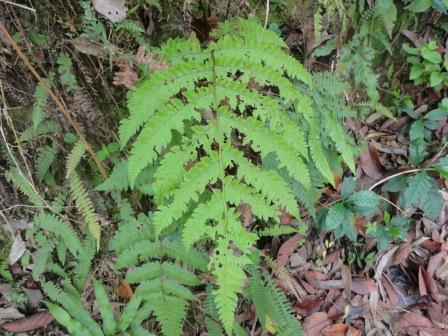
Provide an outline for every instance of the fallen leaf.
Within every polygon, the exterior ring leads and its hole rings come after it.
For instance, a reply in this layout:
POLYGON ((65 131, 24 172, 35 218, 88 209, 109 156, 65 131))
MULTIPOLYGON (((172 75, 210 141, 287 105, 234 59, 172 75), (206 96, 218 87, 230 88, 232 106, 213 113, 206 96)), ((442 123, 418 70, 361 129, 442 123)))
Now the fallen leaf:
POLYGON ((428 333, 433 336, 442 336, 447 334, 441 329, 433 326, 429 319, 419 314, 411 312, 404 312, 396 319, 393 325, 393 330, 398 332, 402 332, 410 336, 419 336, 420 332, 424 332, 428 333))
POLYGON ((423 277, 423 273, 421 265, 418 269, 418 291, 419 291, 421 296, 427 296, 428 294, 428 288, 427 290, 426 285, 425 278, 423 277))
POLYGON ((4 330, 15 333, 25 332, 33 330, 40 328, 44 328, 48 326, 54 319, 49 311, 42 311, 32 315, 12 322, 6 323, 1 326, 4 330))
POLYGON ((377 286, 373 280, 369 279, 355 279, 357 280, 352 280, 352 291, 357 294, 363 295, 367 295, 373 291, 377 290, 377 286))
POLYGON ((328 265, 333 263, 339 259, 341 255, 341 251, 339 249, 334 251, 333 251, 324 258, 323 263, 324 265, 328 265))
POLYGON ((32 307, 38 308, 41 303, 43 299, 43 297, 42 292, 38 289, 30 289, 22 287, 22 291, 27 295, 27 300, 32 307))
POLYGON ((360 336, 362 335, 362 331, 359 329, 352 326, 349 326, 346 336, 360 336))
POLYGON ((314 313, 319 311, 322 306, 324 302, 324 299, 319 297, 315 295, 307 295, 296 302, 294 306, 294 310, 295 310, 297 314, 304 317, 309 316, 314 313))
POLYGON ((3 320, 18 319, 22 318, 26 315, 24 315, 17 310, 17 308, 13 307, 8 307, 6 308, 0 308, 0 320, 3 320))
POLYGON ((360 155, 360 166, 366 175, 375 179, 380 179, 382 176, 381 169, 381 165, 378 152, 371 142, 368 142, 368 147, 365 152, 360 155))
POLYGON ((11 265, 17 262, 21 257, 25 251, 26 249, 25 244, 22 239, 20 234, 18 233, 14 239, 14 240, 12 244, 11 249, 9 253, 9 261, 11 265))
POLYGON ((342 265, 341 274, 342 278, 342 282, 344 285, 344 290, 345 298, 349 301, 351 300, 352 280, 351 270, 349 266, 347 265, 342 265))
POLYGON ((348 329, 348 326, 345 324, 341 323, 337 323, 327 327, 322 330, 322 335, 327 336, 345 336, 348 329))
POLYGON ((436 274, 437 278, 444 278, 448 277, 448 261, 445 262, 445 263, 436 270, 436 274))
POLYGON ((396 305, 398 305, 399 301, 397 294, 394 289, 392 285, 387 277, 383 276, 381 282, 386 291, 386 292, 391 303, 391 304, 396 305))
POLYGON ((383 273, 383 271, 391 265, 393 261, 393 257, 399 246, 395 246, 384 254, 380 259, 377 265, 374 277, 378 282, 381 278, 383 273))
POLYGON ((345 305, 345 300, 343 296, 341 295, 328 310, 328 318, 335 320, 343 316, 346 303, 345 305))
POLYGON ((281 212, 280 219, 280 223, 286 225, 291 224, 291 222, 294 218, 293 216, 288 213, 282 208, 280 208, 280 214, 281 212))
POLYGON ((128 301, 132 298, 133 294, 133 293, 132 289, 127 281, 123 279, 120 279, 118 284, 115 288, 115 290, 118 296, 126 301, 128 301))
POLYGON ((427 270, 428 275, 433 276, 444 258, 447 256, 447 251, 442 251, 434 255, 430 256, 428 263, 427 270))
POLYGON ((129 89, 133 89, 134 87, 134 83, 137 81, 138 77, 137 73, 131 68, 126 60, 120 60, 117 65, 120 69, 119 71, 115 73, 115 75, 113 79, 113 84, 118 85, 122 85, 129 89))
POLYGON ((322 330, 328 326, 331 325, 331 321, 328 317, 327 313, 323 312, 317 312, 305 318, 302 324, 302 328, 304 332, 307 336, 318 336, 322 335, 322 330))
POLYGON ((101 59, 103 59, 107 58, 108 54, 106 47, 102 44, 101 43, 93 42, 88 39, 84 37, 80 36, 70 41, 76 50, 84 54, 85 54, 97 57, 101 59))
POLYGON ((300 237, 299 234, 296 234, 283 243, 279 249, 277 256, 277 264, 280 266, 286 266, 290 257, 298 246, 298 242, 300 237))
POLYGON ((169 67, 169 64, 164 61, 157 58, 154 54, 147 52, 143 46, 139 46, 134 59, 137 64, 144 64, 148 65, 149 69, 153 71, 164 69, 169 67))
POLYGON ((391 266, 400 264, 407 259, 412 250, 412 245, 406 242, 399 245, 397 250, 396 251, 393 256, 393 259, 390 265, 391 266))
POLYGON ((103 15, 108 19, 113 22, 118 22, 122 21, 126 18, 126 14, 127 10, 125 6, 125 0, 92 0, 93 6, 96 11, 103 15))

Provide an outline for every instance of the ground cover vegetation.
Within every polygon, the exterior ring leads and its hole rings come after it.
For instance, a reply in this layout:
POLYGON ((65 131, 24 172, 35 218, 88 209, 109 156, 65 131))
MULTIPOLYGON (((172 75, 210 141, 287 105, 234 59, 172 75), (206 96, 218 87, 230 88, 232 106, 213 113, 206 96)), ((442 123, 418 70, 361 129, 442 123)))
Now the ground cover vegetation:
POLYGON ((193 1, 122 0, 58 1, 39 0, 34 2, 0 1, 0 330, 6 335, 338 335, 445 335, 448 331, 448 275, 447 216, 448 54, 448 4, 445 0, 193 1))

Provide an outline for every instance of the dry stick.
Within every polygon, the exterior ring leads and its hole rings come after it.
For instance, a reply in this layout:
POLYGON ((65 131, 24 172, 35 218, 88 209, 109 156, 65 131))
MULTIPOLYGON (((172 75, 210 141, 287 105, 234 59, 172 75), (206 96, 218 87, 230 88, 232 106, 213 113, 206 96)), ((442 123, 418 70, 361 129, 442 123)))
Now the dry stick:
POLYGON ((104 179, 108 178, 107 177, 107 173, 102 163, 98 159, 93 149, 84 136, 81 131, 79 124, 71 116, 70 112, 48 86, 43 79, 37 72, 27 58, 23 53, 20 48, 14 41, 11 37, 9 33, 2 23, 0 23, 0 32, 3 33, 9 43, 10 43, 17 54, 34 76, 47 92, 60 110, 69 123, 73 128, 83 144, 93 159, 97 166, 100 172, 104 179))
POLYGON ((428 168, 416 168, 418 169, 413 169, 401 172, 387 177, 377 182, 368 189, 370 192, 378 186, 388 181, 389 180, 398 176, 404 175, 416 172, 432 170, 434 169, 428 168))

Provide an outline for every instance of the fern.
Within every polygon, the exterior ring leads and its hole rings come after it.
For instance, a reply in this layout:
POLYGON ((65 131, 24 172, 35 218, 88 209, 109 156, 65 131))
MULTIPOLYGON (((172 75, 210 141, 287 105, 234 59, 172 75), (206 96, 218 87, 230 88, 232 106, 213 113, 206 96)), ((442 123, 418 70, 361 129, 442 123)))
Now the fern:
POLYGON ((88 195, 81 181, 76 173, 72 172, 69 177, 70 187, 71 194, 75 201, 77 207, 79 211, 83 217, 89 231, 93 237, 96 241, 98 251, 99 247, 101 234, 101 230, 96 213, 95 215, 93 204, 88 195))
POLYGON ((23 194, 29 198, 29 200, 37 207, 42 209, 44 202, 43 198, 39 195, 32 182, 27 178, 23 174, 18 168, 13 168, 5 173, 7 180, 19 189, 23 194))
POLYGON ((48 100, 48 94, 44 87, 40 82, 36 87, 33 95, 34 99, 34 105, 32 111, 32 119, 33 131, 37 131, 37 130, 41 123, 44 118, 44 110, 47 104, 48 100))
POLYGON ((117 254, 116 269, 129 268, 126 278, 131 284, 136 284, 135 294, 149 304, 149 310, 153 313, 160 324, 164 335, 180 335, 187 310, 190 301, 198 300, 187 287, 202 284, 193 272, 195 269, 206 270, 207 260, 203 254, 195 250, 186 251, 179 240, 166 238, 159 240, 155 240, 151 221, 141 216, 141 220, 125 220, 111 241, 110 246, 117 254), (189 266, 189 269, 182 267, 180 263, 184 263, 189 266), (167 262, 167 258, 173 260, 167 262))
POLYGON ((76 167, 79 163, 83 156, 85 152, 85 148, 84 144, 80 141, 77 141, 72 149, 69 154, 66 161, 66 176, 68 179, 73 172, 74 172, 76 167))
POLYGON ((26 143, 42 135, 46 134, 55 133, 57 130, 57 126, 51 121, 42 121, 35 130, 32 126, 26 129, 25 130, 21 135, 19 139, 20 143, 26 143))
POLYGON ((43 148, 41 152, 40 152, 36 161, 35 168, 35 173, 38 180, 40 182, 44 179, 46 175, 52 164, 56 158, 57 152, 54 148, 48 146, 43 148))
POLYGON ((79 87, 77 84, 76 78, 73 72, 71 59, 66 53, 62 53, 58 55, 57 59, 59 78, 62 85, 70 92, 74 92, 79 91, 79 87))
MULTIPOLYGON (((115 321, 111 306, 105 289, 98 281, 93 279, 94 290, 102 321, 102 325, 98 324, 84 307, 82 306, 80 298, 77 294, 72 293, 72 288, 66 284, 64 291, 52 284, 48 282, 42 284, 42 288, 52 301, 58 303, 45 302, 50 311, 57 321, 67 329, 71 335, 95 336, 130 335, 136 335, 136 330, 140 331, 144 330, 146 336, 153 336, 150 332, 140 326, 141 320, 141 311, 146 312, 145 306, 140 308, 141 300, 135 295, 123 310, 119 320, 115 321)), ((145 313, 145 317, 149 316, 145 313)))
MULTIPOLYGON (((278 170, 285 169, 287 175, 309 190, 313 184, 310 171, 316 169, 333 184, 333 177, 326 153, 334 148, 340 152, 350 168, 354 170, 353 148, 346 144, 348 137, 335 131, 326 148, 319 138, 322 131, 319 112, 309 97, 313 79, 302 65, 282 50, 286 45, 275 33, 267 31, 252 21, 239 20, 234 27, 225 22, 215 34, 217 40, 203 50, 196 39, 168 41, 157 55, 172 65, 168 68, 158 71, 140 82, 136 90, 130 93, 128 103, 131 116, 121 122, 120 137, 122 148, 133 138, 127 166, 129 185, 133 187, 142 171, 148 166, 155 165, 154 193, 158 207, 153 219, 156 238, 168 231, 180 228, 184 245, 187 249, 200 240, 212 241, 215 248, 208 267, 216 278, 217 286, 213 292, 220 319, 226 332, 231 333, 234 321, 234 312, 246 277, 244 266, 252 264, 249 255, 258 238, 257 232, 247 232, 241 224, 237 206, 242 202, 249 204, 253 213, 262 220, 278 222, 280 207, 296 216, 300 215, 290 187, 278 170), (256 166, 240 149, 250 149, 256 154, 257 160, 261 162, 271 155, 275 156, 279 169, 266 171, 256 166), (235 136, 241 141, 242 146, 235 146, 235 136), (252 89, 254 81, 261 89, 252 89)), ((154 252, 158 249, 155 242, 150 241, 142 245, 137 243, 134 248, 118 258, 117 263, 121 266, 135 264, 145 253, 145 247, 154 252)), ((159 286, 155 281, 146 284, 152 291, 159 286)), ((335 117, 335 122, 341 125, 344 115, 335 117)), ((179 290, 176 294, 188 298, 179 290)))
POLYGON ((266 282, 262 277, 261 273, 258 269, 252 268, 249 280, 249 293, 254 303, 257 315, 264 330, 268 331, 273 334, 277 334, 283 336, 291 336, 304 335, 298 320, 294 315, 287 299, 283 293, 277 286, 274 281, 270 279, 266 282))

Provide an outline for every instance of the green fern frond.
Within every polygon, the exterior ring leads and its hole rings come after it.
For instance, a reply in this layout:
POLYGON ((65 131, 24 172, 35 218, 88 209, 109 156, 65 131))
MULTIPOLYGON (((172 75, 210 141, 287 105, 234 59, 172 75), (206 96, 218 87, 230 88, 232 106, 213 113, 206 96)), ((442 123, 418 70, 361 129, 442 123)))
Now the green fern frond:
POLYGON ((39 182, 42 182, 55 159, 57 154, 57 150, 51 147, 45 146, 40 152, 36 161, 35 168, 35 173, 37 178, 39 182))
POLYGON ((72 318, 68 312, 64 309, 59 306, 46 301, 43 301, 55 319, 59 323, 66 328, 70 335, 77 336, 89 336, 91 335, 88 330, 83 327, 76 319, 72 318))
POLYGON ((315 163, 318 170, 326 179, 328 181, 334 186, 335 184, 333 174, 331 169, 326 159, 321 146, 320 139, 317 129, 317 125, 312 122, 309 136, 308 143, 311 155, 315 163))
POLYGON ((89 197, 80 179, 76 173, 72 172, 69 177, 70 187, 71 194, 75 201, 76 205, 84 219, 89 231, 93 237, 96 241, 97 245, 97 251, 99 248, 101 233, 101 229, 96 215, 94 211, 94 207, 92 202, 89 197))
POLYGON ((85 285, 85 281, 89 273, 92 261, 95 255, 96 249, 97 246, 93 237, 89 233, 85 238, 82 243, 82 248, 77 258, 77 263, 73 270, 74 283, 79 290, 83 290, 85 285))
POLYGON ((122 161, 114 165, 113 171, 109 174, 108 178, 95 188, 96 191, 105 191, 109 192, 114 191, 123 191, 128 189, 129 185, 127 167, 127 161, 122 161))
POLYGON ((95 294, 102 320, 103 324, 103 329, 106 335, 114 335, 115 331, 116 324, 115 320, 110 303, 105 290, 101 283, 94 278, 93 283, 95 294))
POLYGON ((43 207, 44 202, 41 196, 38 194, 31 181, 23 175, 21 171, 17 168, 13 168, 5 173, 6 179, 10 182, 22 192, 35 206, 39 208, 43 207))
POLYGON ((36 131, 43 120, 44 118, 44 111, 46 107, 48 100, 48 93, 45 89, 43 85, 40 83, 38 83, 35 88, 35 90, 33 94, 34 102, 33 108, 32 111, 32 120, 33 130, 36 131))
MULTIPOLYGON (((310 137, 310 125, 318 120, 320 112, 310 97, 313 79, 301 64, 283 50, 287 46, 280 37, 249 20, 236 20, 234 24, 224 23, 213 34, 218 38, 204 49, 194 38, 188 40, 174 39, 162 46, 158 55, 171 66, 155 72, 139 83, 137 88, 129 94, 128 105, 131 115, 120 123, 120 140, 122 148, 136 135, 132 142, 128 168, 129 181, 132 186, 142 170, 149 166, 155 167, 154 191, 157 208, 153 216, 154 235, 161 239, 160 244, 149 238, 133 242, 132 246, 121 251, 117 258, 117 268, 138 266, 128 274, 132 281, 139 283, 140 295, 154 298, 155 290, 167 291, 169 297, 185 300, 192 300, 179 284, 180 279, 173 280, 173 275, 159 266, 172 288, 164 288, 156 275, 160 256, 164 254, 179 262, 194 251, 193 244, 203 239, 211 242, 216 249, 207 267, 217 279, 214 295, 219 317, 226 332, 230 335, 234 326, 234 313, 245 277, 244 266, 253 264, 249 256, 259 236, 254 232, 248 232, 242 224, 237 207, 242 202, 249 205, 254 215, 264 221, 278 221, 280 208, 299 218, 299 212, 289 182, 275 170, 266 171, 256 165, 272 155, 277 159, 279 169, 285 169, 287 176, 311 190, 311 172, 315 166, 333 183, 333 178, 319 138, 320 129, 317 124, 310 137), (182 246, 179 239, 168 240, 161 235, 182 231, 182 246), (252 153, 250 161, 243 153, 252 153)), ((181 313, 177 315, 175 329, 179 331, 181 313)), ((184 301, 178 301, 178 306, 183 307, 184 301)), ((124 245, 114 243, 118 248, 124 245)))
POLYGON ((44 121, 40 123, 39 124, 35 130, 32 126, 26 129, 25 130, 21 135, 19 139, 20 143, 26 143, 32 140, 37 138, 42 135, 56 133, 57 129, 57 126, 51 121, 44 121))
POLYGON ((65 245, 70 251, 73 255, 77 255, 81 250, 81 244, 79 239, 77 235, 69 224, 59 218, 55 215, 42 212, 35 216, 34 220, 36 226, 51 233, 56 236, 61 238, 65 245))
POLYGON ((272 334, 272 329, 275 329, 275 333, 284 336, 304 335, 300 324, 298 320, 294 315, 289 302, 281 290, 277 286, 270 278, 266 283, 258 269, 252 268, 249 280, 249 293, 254 303, 257 315, 264 329, 269 330, 272 334))
POLYGON ((286 235, 296 233, 298 233, 298 229, 294 227, 286 225, 275 225, 275 226, 258 231, 258 235, 261 237, 275 236, 286 235))
POLYGON ((67 158, 66 163, 66 178, 69 178, 71 174, 75 171, 76 168, 83 156, 85 152, 85 147, 83 142, 79 140, 78 140, 70 152, 67 158))

